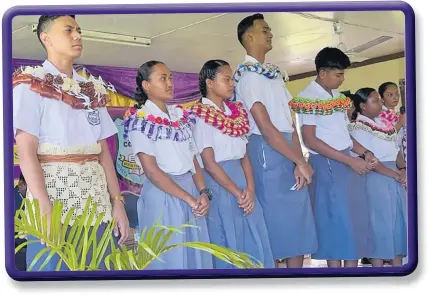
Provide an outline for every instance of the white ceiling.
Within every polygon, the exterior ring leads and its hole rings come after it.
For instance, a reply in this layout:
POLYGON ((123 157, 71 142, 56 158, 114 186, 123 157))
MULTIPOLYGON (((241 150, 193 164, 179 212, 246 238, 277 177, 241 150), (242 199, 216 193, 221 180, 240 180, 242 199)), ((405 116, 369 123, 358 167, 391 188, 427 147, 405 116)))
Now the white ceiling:
MULTIPOLYGON (((234 67, 243 61, 245 52, 236 38, 236 28, 239 21, 251 13, 227 13, 225 14, 195 14, 85 15, 77 16, 77 20, 82 29, 152 38, 152 44, 149 48, 124 45, 102 43, 94 41, 84 41, 84 50, 82 56, 75 62, 83 64, 116 66, 136 68, 146 61, 152 59, 164 61, 172 71, 198 73, 204 62, 210 59, 225 59, 234 67)), ((274 49, 267 55, 267 61, 274 63, 287 70, 288 74, 292 75, 314 70, 313 58, 322 47, 338 45, 338 36, 334 33, 333 20, 340 20, 344 22, 343 31, 343 41, 348 49, 362 44, 381 36, 392 36, 390 40, 360 53, 358 57, 371 58, 404 51, 404 42, 405 18, 403 13, 390 11, 370 12, 332 12, 296 14, 292 13, 265 13, 265 19, 271 27, 274 35, 273 43, 274 49)), ((37 38, 29 26, 37 22, 38 16, 18 16, 13 19, 13 58, 44 59, 45 53, 37 38)))

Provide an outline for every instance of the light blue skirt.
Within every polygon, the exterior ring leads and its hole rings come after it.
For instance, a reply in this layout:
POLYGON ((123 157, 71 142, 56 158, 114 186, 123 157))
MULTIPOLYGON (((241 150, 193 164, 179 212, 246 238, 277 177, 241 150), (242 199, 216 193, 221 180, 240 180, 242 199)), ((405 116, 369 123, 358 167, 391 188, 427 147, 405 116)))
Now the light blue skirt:
MULTIPOLYGON (((256 195, 262 207, 268 231, 273 256, 276 260, 314 253, 318 248, 314 218, 307 186, 300 190, 291 191, 290 189, 296 182, 294 175, 295 164, 273 149, 265 140, 262 136, 256 135, 251 135, 247 149, 254 173, 256 195)), ((283 133, 284 137, 291 146, 292 144, 292 133, 283 133)))
MULTIPOLYGON (((207 226, 207 221, 205 217, 196 218, 192 212, 192 210, 186 202, 161 190, 153 184, 146 178, 143 185, 141 196, 137 202, 139 226, 139 230, 148 229, 156 224, 180 228, 182 224, 189 223, 199 228, 187 227, 179 229, 184 233, 173 233, 171 237, 166 245, 176 244, 193 241, 206 242, 210 242, 207 226)), ((186 247, 179 247, 163 254, 159 257, 164 261, 154 260, 147 269, 153 270, 154 269, 213 269, 212 255, 206 252, 186 247)), ((193 196, 198 197, 199 193, 193 181, 191 172, 177 176, 169 175, 170 178, 183 189, 193 196)))
MULTIPOLYGON (((369 256, 370 258, 387 259, 394 259, 396 255, 401 255, 405 256, 407 254, 406 201, 406 193, 405 188, 392 178, 386 176, 375 172, 371 172, 366 175, 366 188, 369 199, 370 215, 375 247, 369 256)), ((383 164, 390 169, 397 170, 395 162, 384 162, 383 164)))
MULTIPOLYGON (((365 190, 365 175, 361 176, 345 164, 327 158, 319 154, 311 154, 309 161, 315 172, 312 183, 309 186, 310 195, 312 200, 313 208, 316 224, 319 247, 317 252, 312 255, 313 259, 336 260, 356 260, 368 256, 372 249, 372 240, 369 214, 368 199, 365 190)), ((346 154, 350 154, 350 151, 341 151, 346 154)))
MULTIPOLYGON (((249 215, 244 217, 244 211, 239 206, 236 198, 229 192, 221 186, 204 170, 207 185, 213 192, 208 222, 210 238, 212 243, 237 251, 247 253, 264 265, 264 268, 274 268, 274 259, 271 251, 269 239, 262 209, 255 195, 254 211, 249 215)), ((245 189, 247 184, 240 160, 232 160, 218 163, 226 173, 236 184, 241 190, 245 189)), ((221 269, 236 268, 232 265, 215 258, 214 262, 217 269, 221 269)))

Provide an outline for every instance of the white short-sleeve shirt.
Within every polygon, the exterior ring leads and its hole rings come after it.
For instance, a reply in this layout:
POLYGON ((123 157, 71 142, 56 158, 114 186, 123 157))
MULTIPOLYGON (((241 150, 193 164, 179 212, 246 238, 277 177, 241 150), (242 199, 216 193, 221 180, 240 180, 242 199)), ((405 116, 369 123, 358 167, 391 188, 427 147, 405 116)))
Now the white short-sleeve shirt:
MULTIPOLYGON (((138 157, 138 153, 142 153, 156 157, 156 163, 163 172, 173 175, 181 175, 189 172, 196 173, 193 161, 197 152, 195 147, 195 143, 192 137, 187 140, 181 142, 168 139, 158 139, 155 141, 139 131, 133 130, 128 134, 133 152, 136 156, 135 160, 138 165, 143 168, 139 158, 138 157)), ((179 120, 183 115, 183 111, 175 106, 167 106, 168 115, 164 112, 150 100, 147 100, 145 104, 147 115, 151 114, 157 117, 165 118, 174 121, 179 120)))
MULTIPOLYGON (((47 98, 31 90, 29 85, 25 84, 21 84, 13 88, 13 126, 15 136, 18 129, 38 137, 39 144, 48 143, 64 147, 88 145, 95 144, 119 132, 107 111, 106 107, 96 109, 94 111, 74 109, 63 102, 53 99, 47 98)), ((45 73, 50 73, 55 76, 61 73, 50 61, 44 61, 43 66, 45 73)), ((79 76, 75 70, 73 70, 73 79, 80 81, 86 81, 83 77, 79 76)))
MULTIPOLYGON (((367 131, 361 130, 351 130, 350 133, 353 138, 358 142, 366 149, 371 151, 380 162, 396 161, 399 150, 399 147, 396 140, 392 141, 382 139, 378 137, 367 131)), ((358 114, 357 120, 363 121, 385 127, 380 121, 380 119, 376 118, 373 120, 365 116, 358 114)), ((357 156, 354 152, 352 155, 357 156)))
MULTIPOLYGON (((349 120, 346 112, 336 112, 331 115, 298 114, 297 115, 300 128, 305 125, 311 125, 316 126, 316 137, 335 149, 341 151, 352 147, 353 145, 348 129, 349 120)), ((298 94, 299 98, 327 100, 340 97, 340 92, 332 89, 332 96, 315 81, 312 81, 303 91, 298 94)), ((314 151, 308 149, 311 154, 318 154, 314 151)))
MULTIPOLYGON (((242 159, 246 152, 246 148, 247 140, 245 136, 237 137, 233 137, 223 133, 218 129, 204 122, 204 120, 197 117, 197 121, 193 131, 193 137, 194 137, 198 152, 201 154, 205 148, 212 148, 214 152, 216 162, 218 163, 224 161, 242 159)), ((212 106, 218 110, 220 110, 217 105, 207 98, 202 98, 202 103, 212 106)), ((231 111, 225 103, 224 106, 226 115, 230 115, 231 111)), ((199 158, 199 162, 202 168, 203 166, 202 162, 199 158)))
MULTIPOLYGON (((240 80, 236 88, 236 96, 238 101, 242 102, 249 115, 250 127, 250 134, 262 135, 255 121, 250 112, 250 110, 255 103, 258 102, 262 103, 266 108, 272 123, 280 132, 292 133, 294 130, 292 117, 288 103, 292 98, 292 96, 286 87, 282 78, 272 79, 267 78, 255 72, 244 72, 241 76, 240 80)), ((256 59, 247 55, 244 62, 259 63, 256 59)))

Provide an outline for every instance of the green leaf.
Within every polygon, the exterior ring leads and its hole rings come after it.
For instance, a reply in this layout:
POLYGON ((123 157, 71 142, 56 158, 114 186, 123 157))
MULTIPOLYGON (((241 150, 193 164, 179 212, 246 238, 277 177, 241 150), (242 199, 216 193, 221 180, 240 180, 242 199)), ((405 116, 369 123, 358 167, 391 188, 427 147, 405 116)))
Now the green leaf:
POLYGON ((47 252, 51 250, 50 248, 44 248, 40 251, 39 251, 33 260, 28 268, 28 271, 31 271, 35 265, 42 256, 43 255, 47 252))
POLYGON ((39 271, 44 269, 49 262, 57 252, 53 250, 51 250, 51 251, 46 259, 42 265, 40 266, 39 271))

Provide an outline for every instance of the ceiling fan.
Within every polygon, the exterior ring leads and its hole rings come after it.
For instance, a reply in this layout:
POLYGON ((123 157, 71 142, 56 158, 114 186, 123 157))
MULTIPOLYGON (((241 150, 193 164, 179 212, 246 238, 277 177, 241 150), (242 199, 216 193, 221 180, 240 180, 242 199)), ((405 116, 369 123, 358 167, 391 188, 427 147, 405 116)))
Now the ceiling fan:
POLYGON ((351 63, 357 63, 362 62, 368 59, 367 57, 361 56, 359 54, 369 49, 387 41, 394 37, 384 35, 357 46, 347 50, 347 46, 344 44, 342 39, 343 35, 343 22, 339 21, 333 23, 334 31, 338 37, 339 43, 335 46, 344 52, 350 59, 351 63))
MULTIPOLYGON (((341 21, 333 21, 332 19, 333 23, 334 32, 338 37, 338 43, 334 46, 344 52, 349 58, 352 64, 355 63, 360 63, 370 58, 359 55, 363 52, 369 49, 387 41, 393 38, 393 37, 385 35, 382 36, 352 48, 348 49, 346 45, 343 41, 343 27, 344 23, 341 21)), ((301 59, 296 59, 283 62, 284 63, 299 63, 303 62, 314 61, 314 58, 310 59, 301 59)))

